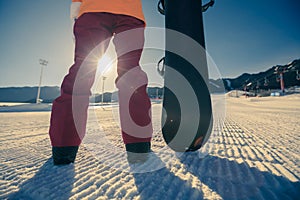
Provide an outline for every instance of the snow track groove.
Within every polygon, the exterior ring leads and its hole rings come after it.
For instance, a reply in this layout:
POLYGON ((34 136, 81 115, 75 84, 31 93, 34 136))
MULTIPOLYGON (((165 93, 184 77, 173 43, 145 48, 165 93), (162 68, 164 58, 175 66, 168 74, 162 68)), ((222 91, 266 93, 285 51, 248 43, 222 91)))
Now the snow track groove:
MULTIPOLYGON (((165 166, 157 170, 144 173, 134 173, 120 170, 128 164, 124 162, 123 155, 115 156, 109 152, 115 150, 124 151, 118 123, 115 117, 118 113, 114 108, 94 109, 95 117, 91 119, 99 125, 89 127, 87 134, 94 135, 100 130, 105 132, 104 138, 96 138, 100 140, 105 139, 109 142, 107 146, 98 147, 98 152, 91 151, 91 147, 83 143, 79 150, 76 163, 65 166, 53 166, 51 156, 51 148, 48 136, 49 112, 29 113, 0 113, 1 124, 0 129, 0 199, 127 199, 224 199, 228 200, 243 199, 279 200, 284 199, 297 199, 300 195, 300 171, 299 166, 300 154, 299 149, 300 135, 299 130, 300 96, 290 97, 254 99, 227 99, 227 114, 225 120, 216 121, 215 130, 221 130, 213 132, 206 146, 208 153, 206 157, 200 159, 199 152, 193 152, 171 157, 168 153, 160 152, 165 146, 159 129, 160 107, 157 103, 153 105, 154 128, 156 131, 153 138, 153 151, 165 166), (106 165, 106 161, 115 160, 114 168, 106 165), (282 109, 281 100, 287 101, 287 106, 282 109), (101 156, 102 160, 97 157, 97 153, 101 156), (221 128, 221 123, 225 124, 221 128)), ((153 168, 157 163, 151 163, 148 167, 153 168)))

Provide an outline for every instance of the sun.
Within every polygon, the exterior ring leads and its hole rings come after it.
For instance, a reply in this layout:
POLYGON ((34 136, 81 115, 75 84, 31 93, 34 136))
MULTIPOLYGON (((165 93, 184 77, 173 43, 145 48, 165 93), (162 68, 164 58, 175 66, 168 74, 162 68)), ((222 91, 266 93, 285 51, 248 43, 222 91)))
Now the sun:
POLYGON ((114 63, 113 59, 108 55, 106 54, 104 54, 98 62, 98 73, 103 74, 110 70, 112 67, 114 63))

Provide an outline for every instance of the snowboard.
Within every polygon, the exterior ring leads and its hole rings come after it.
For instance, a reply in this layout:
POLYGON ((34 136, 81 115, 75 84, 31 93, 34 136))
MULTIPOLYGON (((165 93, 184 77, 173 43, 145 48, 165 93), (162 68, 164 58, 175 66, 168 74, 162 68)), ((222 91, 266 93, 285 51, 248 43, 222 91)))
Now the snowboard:
POLYGON ((165 16, 165 55, 163 65, 164 83, 163 108, 161 122, 163 138, 169 147, 177 152, 195 151, 201 148, 207 140, 211 132, 213 123, 213 119, 211 102, 211 98, 208 86, 209 81, 208 74, 208 70, 205 47, 204 31, 203 27, 202 8, 202 0, 165 0, 160 2, 159 8, 165 16))

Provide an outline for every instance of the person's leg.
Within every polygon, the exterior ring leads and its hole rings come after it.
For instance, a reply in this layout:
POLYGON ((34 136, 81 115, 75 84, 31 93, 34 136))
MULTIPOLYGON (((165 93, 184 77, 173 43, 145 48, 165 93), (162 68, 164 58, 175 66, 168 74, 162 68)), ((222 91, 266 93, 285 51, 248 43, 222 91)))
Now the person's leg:
POLYGON ((116 81, 116 85, 118 89, 120 109, 120 117, 122 133, 122 137, 127 151, 140 153, 149 152, 150 150, 150 143, 153 131, 151 119, 151 103, 146 90, 148 82, 147 75, 141 68, 139 65, 140 58, 143 50, 144 42, 144 29, 145 23, 133 17, 119 15, 117 21, 118 23, 114 30, 116 34, 113 39, 118 58, 118 62, 117 67, 118 77, 116 81))
POLYGON ((81 16, 76 22, 74 28, 74 33, 76 41, 75 46, 75 56, 74 63, 65 77, 61 86, 61 94, 58 98, 54 100, 52 109, 50 127, 49 133, 53 151, 54 164, 66 164, 74 161, 78 148, 85 134, 87 118, 87 111, 89 103, 90 90, 93 84, 98 63, 98 59, 103 55, 108 46, 110 38, 112 37, 112 31, 106 28, 113 25, 113 16, 103 13, 88 13, 81 16))

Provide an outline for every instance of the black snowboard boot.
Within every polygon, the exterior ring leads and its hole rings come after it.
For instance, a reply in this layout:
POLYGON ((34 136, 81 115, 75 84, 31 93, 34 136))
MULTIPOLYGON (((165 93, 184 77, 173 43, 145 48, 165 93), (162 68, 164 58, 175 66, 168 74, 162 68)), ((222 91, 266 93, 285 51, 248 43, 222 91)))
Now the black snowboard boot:
POLYGON ((78 151, 79 146, 70 146, 66 147, 52 147, 52 153, 54 165, 63 165, 73 163, 75 161, 76 155, 78 151))
POLYGON ((149 142, 142 142, 140 143, 133 143, 127 144, 125 145, 127 153, 127 159, 129 164, 139 163, 143 163, 147 161, 148 159, 149 154, 151 151, 151 143, 149 142))

